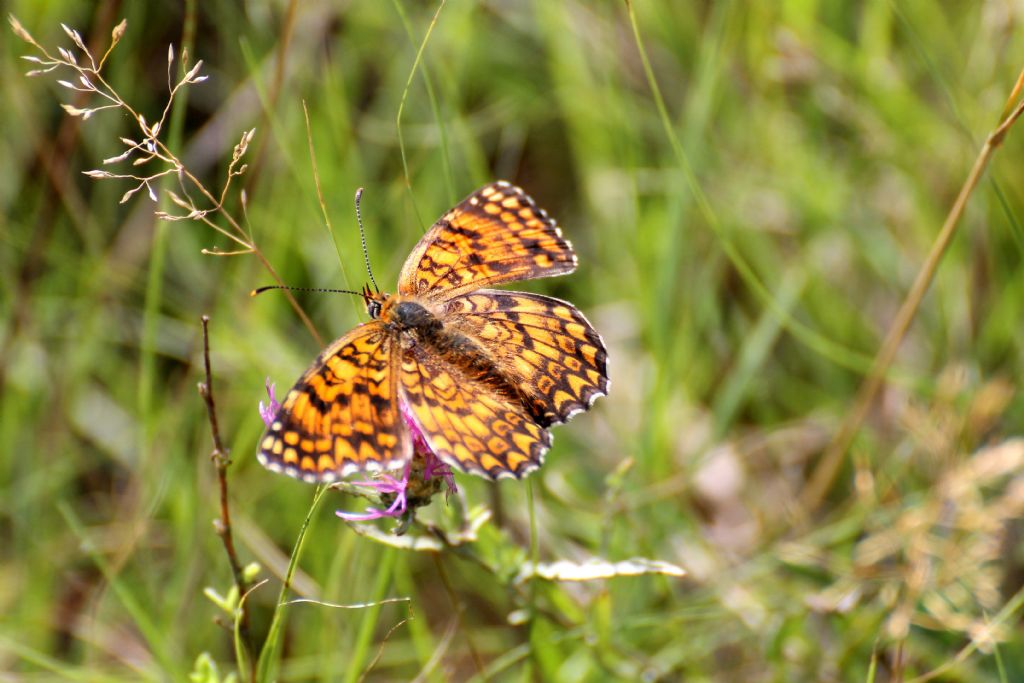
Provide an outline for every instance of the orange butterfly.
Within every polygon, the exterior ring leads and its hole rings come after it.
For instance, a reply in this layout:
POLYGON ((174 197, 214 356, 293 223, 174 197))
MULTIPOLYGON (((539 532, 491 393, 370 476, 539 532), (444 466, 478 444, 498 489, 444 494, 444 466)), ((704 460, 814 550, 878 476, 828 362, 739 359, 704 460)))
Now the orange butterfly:
POLYGON ((548 427, 589 408, 597 397, 608 393, 607 351, 599 335, 575 307, 561 300, 535 294, 482 288, 487 285, 571 273, 577 266, 576 256, 556 225, 521 189, 501 180, 481 188, 439 219, 417 244, 401 270, 397 295, 363 290, 370 321, 360 325, 328 346, 288 393, 270 420, 257 456, 266 468, 311 482, 331 482, 355 472, 397 470, 412 460, 414 436, 421 435, 432 452, 448 465, 489 478, 521 477, 539 467, 552 440, 548 427))

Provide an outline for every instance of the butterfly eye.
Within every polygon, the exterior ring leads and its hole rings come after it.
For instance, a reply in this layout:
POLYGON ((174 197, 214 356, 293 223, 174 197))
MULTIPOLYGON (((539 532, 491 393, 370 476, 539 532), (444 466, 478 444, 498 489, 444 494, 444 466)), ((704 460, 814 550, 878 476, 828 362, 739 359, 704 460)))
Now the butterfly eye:
POLYGON ((367 301, 367 310, 369 315, 372 319, 376 319, 379 317, 381 310, 381 302, 372 299, 367 301))

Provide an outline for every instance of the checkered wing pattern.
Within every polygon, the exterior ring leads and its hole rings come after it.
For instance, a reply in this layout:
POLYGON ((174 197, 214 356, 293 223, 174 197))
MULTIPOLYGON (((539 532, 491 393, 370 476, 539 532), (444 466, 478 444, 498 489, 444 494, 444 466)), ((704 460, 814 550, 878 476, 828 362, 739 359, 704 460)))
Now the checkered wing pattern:
POLYGON ((376 319, 355 329, 330 345, 291 389, 260 442, 259 459, 267 468, 309 481, 331 481, 357 471, 399 470, 413 456, 408 422, 415 424, 432 452, 453 467, 489 478, 521 477, 540 466, 552 439, 548 428, 587 408, 608 391, 607 352, 599 335, 579 311, 567 302, 534 294, 486 289, 487 285, 571 273, 576 267, 576 255, 553 221, 520 189, 502 180, 479 189, 439 219, 412 251, 400 274, 398 304, 388 304, 389 294, 374 295, 380 305, 369 310, 376 319))
POLYGON ((565 421, 578 412, 588 409, 598 397, 606 394, 608 389, 607 353, 601 338, 578 309, 568 303, 554 298, 529 293, 483 289, 446 301, 445 319, 447 324, 476 340, 488 351, 502 375, 512 381, 523 397, 535 420, 544 426, 565 421))
POLYGON ((550 433, 534 421, 526 407, 522 403, 499 392, 486 377, 477 376, 445 361, 421 346, 415 346, 405 351, 401 372, 401 390, 412 413, 432 450, 446 463, 459 469, 493 479, 507 477, 521 477, 539 467, 551 442, 550 433))
POLYGON ((399 412, 396 397, 400 355, 393 352, 396 343, 382 322, 372 321, 351 331, 327 347, 288 393, 260 442, 259 459, 269 469, 311 482, 330 482, 354 472, 395 469, 403 465, 410 455, 411 445, 399 412))
POLYGON ((399 294, 435 299, 453 296, 487 285, 570 273, 576 268, 576 255, 552 219, 521 189, 503 180, 483 187, 468 197, 438 220, 419 242, 404 264, 399 280, 399 294))

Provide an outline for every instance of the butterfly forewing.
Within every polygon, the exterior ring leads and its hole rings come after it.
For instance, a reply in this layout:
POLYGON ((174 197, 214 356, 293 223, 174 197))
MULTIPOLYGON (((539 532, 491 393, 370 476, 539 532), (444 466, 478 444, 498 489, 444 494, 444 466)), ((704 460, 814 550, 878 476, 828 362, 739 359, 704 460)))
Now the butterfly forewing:
POLYGON ((566 420, 574 414, 588 408, 598 396, 606 395, 608 389, 607 352, 599 335, 580 312, 568 302, 536 294, 484 289, 453 298, 445 303, 445 319, 454 327, 476 339, 488 350, 502 374, 514 382, 525 398, 535 419, 545 426, 566 420))
POLYGON ((469 196, 435 223, 416 246, 404 264, 399 281, 399 294, 439 298, 453 296, 485 285, 571 273, 576 267, 576 258, 571 246, 562 236, 554 221, 519 188, 503 181, 486 186, 469 196))
POLYGON ((539 466, 551 442, 550 434, 533 420, 527 409, 520 403, 495 391, 493 384, 437 357, 424 346, 414 346, 404 354, 401 379, 403 396, 432 450, 449 465, 493 479, 508 476, 521 477, 539 466))
POLYGON ((396 400, 399 354, 395 353, 396 341, 382 321, 372 321, 349 332, 327 348, 288 393, 261 441, 258 457, 266 467, 309 481, 332 481, 357 471, 394 469, 403 465, 410 455, 410 440, 400 417, 396 400))

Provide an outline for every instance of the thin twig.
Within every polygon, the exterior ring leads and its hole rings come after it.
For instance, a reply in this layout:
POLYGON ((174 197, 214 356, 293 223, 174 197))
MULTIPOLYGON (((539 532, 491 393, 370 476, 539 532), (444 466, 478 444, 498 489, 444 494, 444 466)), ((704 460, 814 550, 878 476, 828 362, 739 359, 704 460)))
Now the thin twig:
POLYGON ((386 645, 392 634, 400 627, 404 625, 413 619, 413 611, 412 604, 410 601, 407 605, 408 612, 406 617, 395 624, 390 628, 381 641, 380 645, 376 654, 359 677, 358 683, 362 683, 377 664, 382 656, 386 645))
MULTIPOLYGON (((416 677, 412 679, 412 683, 422 683, 437 668, 451 644, 453 638, 457 631, 460 624, 460 618, 456 617, 451 619, 443 637, 426 663, 424 663, 416 677)), ((485 675, 481 671, 479 675, 485 675)))
MULTIPOLYGON (((406 101, 414 78, 421 61, 427 45, 434 29, 438 22, 440 14, 445 6, 447 0, 440 0, 438 5, 416 54, 414 61, 401 96, 396 116, 396 130, 398 139, 403 170, 403 176, 410 198, 413 195, 402 127, 402 117, 406 101)), ((412 206, 419 223, 423 228, 423 223, 414 200, 412 206)))
MULTIPOLYGON (((196 187, 215 207, 235 231, 244 238, 248 238, 247 234, 240 224, 226 211, 219 205, 218 201, 192 173, 182 166, 182 172, 196 187)), ((292 307, 296 312, 318 346, 324 346, 323 341, 311 320, 295 299, 291 292, 284 290, 284 294, 292 307)), ((284 285, 284 283, 270 263, 254 243, 241 242, 252 249, 253 253, 277 284, 284 285)), ((162 144, 158 140, 159 147, 170 153, 162 144)))
MULTIPOLYGON (((943 257, 956 234, 958 225, 970 197, 976 187, 996 150, 1002 143, 1009 129, 1024 112, 1024 99, 1009 109, 1009 113, 987 138, 929 253, 890 328, 854 401, 853 407, 847 414, 814 471, 802 497, 802 510, 805 514, 818 506, 831 487, 847 452, 885 381, 886 375, 917 312, 933 280, 943 257)), ((1010 102, 1019 94, 1019 81, 1013 91, 1010 102)))
POLYGON ((458 624, 458 628, 463 630, 467 647, 479 675, 484 676, 485 668, 482 658, 475 644, 472 633, 468 630, 464 630, 465 623, 463 617, 465 606, 453 588, 444 565, 444 559, 439 552, 432 555, 443 586, 454 610, 454 617, 458 624))
MULTIPOLYGON (((259 128, 266 126, 267 130, 272 130, 271 118, 279 100, 285 76, 290 44, 293 37, 298 10, 301 3, 297 0, 290 0, 280 29, 274 68, 274 75, 271 82, 265 106, 261 108, 259 128)), ((251 170, 247 177, 244 187, 246 191, 252 192, 263 168, 269 142, 271 136, 261 136, 257 142, 257 148, 251 170)))
MULTIPOLYGON (((322 188, 319 174, 310 120, 306 101, 303 99, 302 103, 312 174, 319 204, 323 218, 325 227, 337 253, 339 266, 342 272, 342 276, 345 287, 351 288, 351 284, 346 271, 340 247, 327 210, 325 198, 322 188)), ((357 314, 361 311, 356 299, 352 298, 357 314)))
MULTIPOLYGON (((220 518, 215 521, 215 529, 223 541, 239 596, 245 595, 249 588, 234 546, 229 510, 228 495, 227 468, 231 463, 228 451, 224 446, 220 434, 213 391, 208 329, 209 317, 204 314, 201 319, 203 338, 203 349, 205 381, 198 384, 198 390, 206 405, 210 425, 213 444, 211 459, 215 466, 219 483, 220 505, 220 518)), ((251 656, 255 653, 249 626, 249 611, 240 601, 240 630, 243 641, 251 656)))
MULTIPOLYGON (((75 30, 64 28, 88 61, 88 65, 80 64, 68 51, 61 48, 59 57, 53 55, 34 39, 14 17, 10 15, 9 22, 15 34, 39 51, 43 58, 31 56, 26 59, 44 68, 30 71, 29 75, 48 73, 64 66, 80 75, 76 82, 59 80, 58 83, 74 92, 90 93, 111 103, 100 107, 86 108, 64 105, 65 110, 72 116, 86 119, 96 112, 110 108, 120 108, 136 122, 143 136, 142 141, 120 138, 128 146, 124 154, 105 160, 104 164, 124 161, 135 153, 135 165, 155 160, 165 164, 170 168, 144 177, 97 170, 86 172, 92 178, 132 179, 138 184, 122 196, 122 203, 145 187, 155 202, 156 196, 149 182, 159 177, 174 174, 179 177, 179 184, 188 201, 181 200, 171 195, 176 204, 189 211, 188 215, 178 216, 159 211, 156 215, 165 220, 198 219, 244 248, 241 253, 253 253, 279 285, 283 283, 248 233, 225 207, 226 196, 234 178, 244 173, 246 166, 240 164, 247 147, 253 138, 253 130, 248 131, 235 149, 219 199, 196 177, 159 137, 175 96, 186 86, 203 82, 207 77, 199 73, 202 63, 201 59, 176 83, 171 85, 168 100, 159 119, 149 125, 143 115, 126 102, 101 73, 102 66, 127 29, 124 21, 113 30, 110 46, 98 64, 75 30), (210 204, 211 208, 199 209, 188 195, 184 180, 188 180, 210 204), (207 217, 211 213, 219 213, 228 224, 230 229, 222 228, 207 217)), ((312 322, 290 292, 284 294, 319 347, 324 345, 312 322)), ((168 54, 168 70, 175 54, 171 50, 168 54)))

